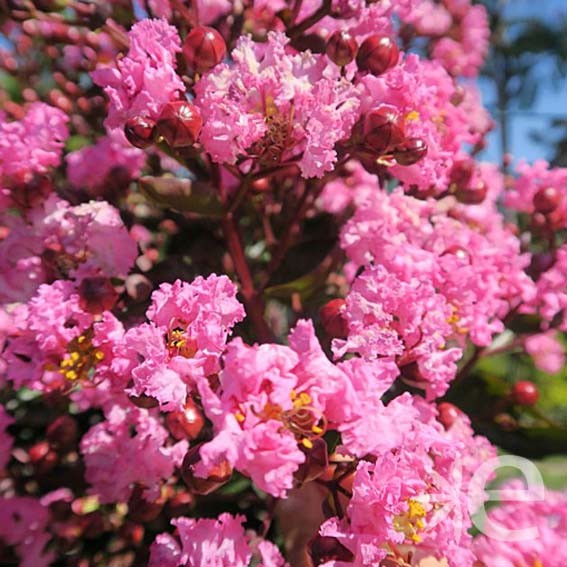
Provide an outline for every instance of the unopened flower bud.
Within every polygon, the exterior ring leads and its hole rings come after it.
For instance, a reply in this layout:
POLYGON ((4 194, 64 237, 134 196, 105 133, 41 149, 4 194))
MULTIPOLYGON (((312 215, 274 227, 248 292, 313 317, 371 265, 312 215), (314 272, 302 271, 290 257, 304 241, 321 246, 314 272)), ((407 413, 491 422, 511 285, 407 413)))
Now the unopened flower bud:
POLYGON ((34 470, 37 474, 42 475, 49 473, 57 464, 59 460, 57 453, 51 449, 49 443, 45 441, 41 441, 31 447, 28 452, 30 460, 34 468, 34 470))
POLYGON ((449 174, 449 180, 451 184, 454 184, 458 187, 467 187, 471 181, 475 168, 474 160, 466 159, 468 160, 461 160, 454 162, 454 163, 449 174))
POLYGON ((394 40, 387 36, 376 34, 368 37, 362 44, 359 49, 356 59, 357 64, 360 71, 367 71, 374 75, 379 75, 397 64, 399 57, 399 50, 394 40))
POLYGON ((138 116, 128 120, 125 125, 124 132, 126 137, 131 144, 137 148, 144 149, 152 145, 155 137, 155 121, 147 117, 142 116, 138 116))
POLYGON ((150 501, 145 498, 143 488, 136 484, 128 502, 128 515, 129 519, 135 522, 146 523, 152 521, 159 515, 163 508, 165 503, 165 499, 161 494, 155 501, 150 501))
POLYGON ((68 415, 62 415, 52 422, 47 429, 46 436, 51 446, 55 448, 69 449, 73 447, 77 440, 78 436, 78 427, 74 418, 68 415))
POLYGON ((450 429, 453 424, 457 421, 462 414, 461 410, 454 405, 450 403, 446 402, 442 402, 437 406, 438 412, 438 421, 443 425, 446 430, 450 429))
POLYGON ((117 299, 118 295, 114 287, 108 278, 99 276, 84 278, 79 286, 79 294, 80 298, 79 303, 81 308, 86 311, 93 314, 99 314, 112 309, 117 299))
POLYGON ((308 552, 315 567, 320 565, 329 561, 341 561, 350 562, 354 560, 354 556, 352 552, 342 545, 337 538, 319 535, 317 535, 308 543, 308 552))
POLYGON ((364 144, 367 149, 375 153, 380 154, 384 153, 389 149, 397 146, 403 142, 405 137, 403 123, 397 110, 393 107, 386 105, 382 105, 366 113, 364 125, 364 144))
POLYGON ((222 61, 226 54, 226 44, 222 36, 214 28, 203 26, 198 26, 193 28, 186 38, 183 45, 183 52, 188 68, 196 73, 203 73, 209 70, 222 61))
POLYGON ((485 182, 480 182, 474 186, 464 187, 459 187, 455 193, 457 200, 463 204, 474 205, 482 203, 485 199, 487 195, 488 191, 488 187, 485 182))
POLYGON ((532 406, 537 403, 539 396, 538 390, 535 384, 530 381, 525 380, 515 383, 511 391, 510 396, 513 402, 519 405, 526 406, 532 406))
POLYGON ((543 214, 548 214, 557 209, 561 201, 561 193, 554 187, 548 187, 537 190, 533 198, 533 204, 536 211, 543 214))
POLYGON ((129 399, 136 407, 144 409, 150 409, 159 406, 159 401, 153 397, 141 394, 143 395, 137 396, 132 396, 134 395, 129 396, 129 399))
POLYGON ((335 31, 330 37, 327 43, 326 49, 326 53, 330 60, 334 62, 337 65, 342 67, 353 61, 358 51, 358 45, 355 39, 346 31, 335 31))
POLYGON ((348 324, 344 313, 344 309, 346 305, 346 301, 340 298, 336 298, 326 303, 321 309, 320 313, 322 325, 329 337, 334 338, 344 338, 348 336, 348 324))
POLYGON ((175 101, 166 104, 163 108, 157 121, 157 133, 164 138, 168 145, 173 148, 187 147, 193 145, 197 140, 202 127, 202 120, 199 109, 191 103, 184 101, 175 101))
POLYGON ((184 480, 193 493, 206 495, 212 492, 230 480, 232 473, 232 468, 228 461, 223 461, 212 468, 206 478, 195 476, 194 471, 196 466, 200 460, 199 452, 201 447, 201 443, 189 449, 183 461, 181 469, 181 473, 184 480))
POLYGON ((542 252, 534 254, 531 259, 530 265, 527 271, 530 276, 534 279, 538 279, 540 275, 549 270, 555 264, 556 258, 554 252, 544 251, 542 252))
POLYGON ((186 439, 194 440, 198 437, 204 425, 204 419, 201 412, 193 400, 189 399, 186 403, 184 409, 180 411, 176 411, 168 413, 165 418, 167 426, 173 437, 179 440, 186 439))
POLYGON ((394 148, 393 154, 394 158, 399 165, 406 166, 412 165, 418 162, 427 154, 428 148, 426 142, 420 138, 408 138, 394 148))

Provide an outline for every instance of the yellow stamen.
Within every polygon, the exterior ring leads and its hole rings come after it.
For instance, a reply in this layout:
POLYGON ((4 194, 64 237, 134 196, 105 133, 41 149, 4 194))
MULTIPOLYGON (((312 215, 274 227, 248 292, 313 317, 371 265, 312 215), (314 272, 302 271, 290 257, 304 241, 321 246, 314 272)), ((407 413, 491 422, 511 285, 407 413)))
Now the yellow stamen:
POLYGON ((303 438, 301 441, 302 445, 306 448, 308 449, 312 449, 313 448, 313 444, 311 440, 307 438, 303 438))
POLYGON ((322 428, 316 425, 313 425, 311 429, 313 433, 314 433, 317 435, 321 435, 324 431, 322 428))
POLYGON ((420 119, 420 115, 418 111, 414 110, 412 110, 405 115, 405 121, 409 122, 414 121, 414 122, 419 120, 420 119))
POLYGON ((245 420, 245 416, 240 412, 236 412, 235 415, 236 420, 240 423, 243 423, 245 420))

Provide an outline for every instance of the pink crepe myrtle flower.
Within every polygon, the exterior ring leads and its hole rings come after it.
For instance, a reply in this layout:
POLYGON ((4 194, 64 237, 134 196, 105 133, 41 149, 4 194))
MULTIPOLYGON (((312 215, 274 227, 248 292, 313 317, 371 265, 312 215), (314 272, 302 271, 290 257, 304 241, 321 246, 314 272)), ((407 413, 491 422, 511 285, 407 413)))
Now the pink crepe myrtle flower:
POLYGON ((535 293, 533 281, 523 272, 529 263, 529 256, 521 253, 519 241, 504 224, 503 217, 494 211, 488 227, 472 226, 459 207, 451 207, 451 200, 434 201, 413 199, 397 190, 390 194, 378 190, 362 204, 343 228, 341 242, 348 255, 357 267, 371 263, 380 264, 406 282, 416 277, 426 285, 433 285, 437 292, 445 297, 453 312, 449 319, 455 330, 455 339, 469 337, 476 345, 489 345, 494 334, 503 330, 502 318, 522 301, 532 300, 535 293))
POLYGON ((145 153, 129 144, 121 130, 110 130, 107 135, 99 139, 95 144, 70 153, 66 156, 68 180, 76 188, 87 190, 90 195, 96 196, 104 193, 105 187, 110 181, 109 176, 116 175, 120 170, 124 171, 128 178, 134 178, 140 175, 141 170, 145 163, 145 153))
POLYGON ((537 368, 542 371, 551 374, 557 374, 565 365, 566 357, 565 348, 559 339, 557 331, 549 331, 537 334, 527 337, 524 342, 524 346, 527 353, 532 357, 537 368))
POLYGON ((18 564, 22 567, 48 567, 55 558, 54 552, 44 550, 51 537, 47 531, 49 519, 47 507, 43 506, 37 499, 29 497, 0 498, 0 541, 9 546, 13 546, 20 560, 18 564))
MULTIPOLYGON (((344 519, 331 518, 321 526, 319 534, 337 538, 339 542, 353 553, 355 567, 378 563, 387 557, 390 546, 412 550, 413 557, 432 556, 438 559, 448 556, 450 566, 472 567, 474 559, 470 546, 471 539, 466 530, 470 524, 465 494, 450 476, 446 477, 434 468, 430 459, 424 451, 400 448, 395 452, 389 452, 378 457, 374 463, 363 461, 359 464, 354 477, 351 499, 344 519)), ((325 567, 338 566, 342 563, 324 563, 325 567)))
POLYGON ((451 37, 443 37, 434 43, 432 54, 432 58, 440 61, 447 70, 454 76, 462 76, 470 78, 477 76, 488 52, 490 35, 490 30, 487 13, 485 7, 481 5, 469 5, 467 10, 456 19, 451 37))
POLYGON ((243 525, 245 518, 241 516, 233 516, 224 512, 216 519, 195 519, 182 517, 175 519, 171 522, 177 529, 179 540, 166 533, 158 535, 150 549, 149 567, 180 567, 188 564, 197 567, 248 567, 251 561, 259 567, 286 567, 287 565, 276 547, 269 542, 263 540, 256 544, 252 542, 250 536, 245 533, 243 525))
POLYGON ((29 211, 26 219, 19 217, 8 219, 10 230, 7 237, 0 243, 0 301, 26 301, 41 283, 61 278, 70 278, 78 280, 91 276, 124 277, 132 267, 137 255, 137 246, 126 230, 117 209, 105 202, 89 202, 74 207, 52 194, 44 204, 29 211), (114 245, 108 246, 110 240, 114 245))
POLYGON ((232 53, 233 64, 219 64, 195 85, 196 98, 194 103, 200 108, 204 123, 200 140, 207 151, 216 162, 234 164, 240 156, 255 157, 264 165, 270 165, 300 154, 299 164, 303 177, 321 177, 327 171, 332 170, 337 157, 334 147, 337 142, 347 137, 358 116, 358 101, 355 88, 347 81, 341 78, 339 69, 331 64, 322 56, 308 53, 294 54, 287 46, 288 40, 283 33, 270 32, 266 44, 255 43, 248 37, 241 37, 232 53))
POLYGON ((521 307, 521 312, 528 313, 536 313, 543 319, 544 327, 549 327, 552 323, 563 331, 567 330, 567 287, 566 283, 567 279, 567 244, 564 244, 556 250, 553 265, 539 276, 535 285, 536 291, 535 295, 521 307))
POLYGON ((395 361, 400 368, 417 365, 416 376, 411 375, 406 379, 425 389, 428 399, 443 395, 456 373, 456 361, 462 356, 459 348, 447 348, 447 343, 454 331, 449 322, 453 311, 443 295, 437 293, 432 285, 414 278, 406 282, 379 265, 367 268, 355 281, 347 297, 345 314, 350 332, 346 341, 335 339, 333 347, 336 355, 341 356, 348 352, 357 353, 368 359, 387 357, 395 361))
POLYGON ((116 404, 105 412, 105 420, 92 427, 82 438, 80 446, 86 468, 85 476, 91 487, 88 492, 97 495, 102 503, 124 502, 128 500, 136 483, 144 487, 143 496, 148 500, 156 499, 159 494, 161 482, 172 475, 175 467, 179 466, 188 448, 188 443, 184 440, 172 445, 166 445, 169 437, 167 430, 161 426, 159 420, 148 412, 130 405, 126 408, 116 404))
POLYGON ((414 165, 404 166, 395 164, 389 168, 390 172, 406 186, 414 186, 420 190, 429 190, 433 187, 438 193, 447 189, 448 174, 455 156, 463 144, 476 142, 477 138, 470 130, 468 117, 461 107, 455 106, 452 102, 456 87, 454 81, 438 62, 420 59, 416 54, 407 54, 403 61, 378 77, 369 74, 361 78, 360 82, 362 106, 364 112, 378 105, 387 104, 395 107, 404 120, 406 136, 421 138, 427 145, 427 155, 414 165))
POLYGON ((10 459, 13 440, 11 436, 7 431, 7 428, 13 421, 12 417, 8 414, 3 406, 0 406, 0 475, 10 459))
POLYGON ((137 396, 142 394, 151 396, 158 400, 163 411, 170 411, 182 408, 197 376, 204 377, 217 373, 220 369, 220 359, 233 326, 244 318, 244 308, 236 298, 237 288, 226 276, 213 275, 206 278, 200 276, 190 283, 177 280, 172 284, 164 283, 152 295, 152 301, 147 313, 149 322, 131 328, 124 337, 122 354, 127 374, 131 375, 133 383, 128 392, 137 396))
POLYGON ((474 550, 481 565, 503 567, 532 566, 561 567, 567 563, 567 549, 564 544, 567 534, 567 493, 546 490, 545 500, 521 500, 517 492, 525 493, 527 489, 520 480, 511 480, 500 487, 502 502, 488 511, 488 524, 483 527, 483 534, 477 536, 474 541, 474 550), (536 529, 534 536, 516 540, 511 543, 495 536, 503 530, 531 529, 536 529))
POLYGON ((60 110, 41 102, 34 102, 28 106, 25 116, 20 120, 9 122, 3 113, 0 113, 0 187, 15 183, 24 183, 30 181, 35 173, 43 174, 47 172, 49 168, 56 167, 60 164, 63 145, 69 134, 67 126, 68 116, 60 110))
POLYGON ((42 284, 28 303, 19 306, 13 311, 14 328, 7 338, 3 357, 6 363, 6 379, 12 381, 16 388, 26 387, 43 391, 69 387, 77 384, 87 388, 113 376, 112 364, 116 347, 123 333, 122 324, 108 311, 97 317, 82 309, 79 295, 73 282, 59 280, 50 285, 42 284))
POLYGON ((165 104, 178 98, 186 89, 176 71, 175 55, 181 50, 181 43, 176 28, 161 19, 148 19, 134 24, 129 33, 130 46, 127 55, 116 61, 114 66, 100 66, 91 73, 94 82, 103 88, 110 100, 109 113, 105 123, 108 128, 121 128, 130 117, 146 116, 155 120, 165 104))
POLYGON ((535 213, 534 198, 539 189, 554 188, 559 194, 558 207, 551 214, 552 224, 558 228, 567 228, 567 168, 552 167, 544 160, 537 160, 531 165, 524 161, 520 162, 516 168, 518 175, 515 179, 512 188, 505 194, 504 203, 509 208, 525 213, 531 214, 535 213))

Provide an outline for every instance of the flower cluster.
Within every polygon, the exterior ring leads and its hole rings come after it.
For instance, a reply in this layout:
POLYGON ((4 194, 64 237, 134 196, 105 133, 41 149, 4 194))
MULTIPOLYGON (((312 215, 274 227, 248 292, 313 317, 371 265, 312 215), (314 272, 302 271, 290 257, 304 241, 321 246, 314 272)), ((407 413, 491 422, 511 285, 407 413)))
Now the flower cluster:
POLYGON ((73 2, 11 2, 10 14, 1 18, 0 77, 0 448, 0 563, 37 567, 62 564, 168 567, 564 567, 565 495, 551 492, 541 501, 505 503, 490 510, 479 535, 472 536, 473 513, 487 501, 482 470, 497 460, 498 448, 534 455, 564 450, 565 415, 552 404, 564 368, 567 325, 567 170, 540 161, 505 171, 476 159, 493 124, 475 85, 460 81, 477 77, 489 47, 487 10, 469 0, 344 0, 73 2), (498 538, 502 527, 508 530, 536 527, 540 533, 515 545, 498 538))

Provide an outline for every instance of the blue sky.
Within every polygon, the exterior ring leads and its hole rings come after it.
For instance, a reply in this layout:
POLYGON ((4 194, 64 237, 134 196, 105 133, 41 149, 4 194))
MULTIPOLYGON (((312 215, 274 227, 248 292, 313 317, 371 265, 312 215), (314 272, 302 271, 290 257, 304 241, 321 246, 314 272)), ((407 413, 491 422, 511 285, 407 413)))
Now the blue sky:
MULTIPOLYGON (((554 71, 554 66, 549 62, 544 62, 539 65, 537 72, 541 85, 534 105, 528 109, 512 108, 510 114, 510 148, 515 160, 522 158, 532 161, 539 158, 550 158, 552 154, 552 149, 549 145, 536 143, 530 137, 530 132, 538 130, 546 133, 549 127, 550 120, 554 117, 562 117, 567 118, 567 76, 560 77, 556 85, 552 85, 551 77, 554 71)), ((557 21, 560 15, 567 16, 567 0, 510 0, 504 3, 506 16, 511 19, 533 16, 551 21, 557 21)), ((481 155, 483 160, 501 162, 501 152, 499 134, 496 130, 490 135, 488 148, 481 155)), ((489 109, 493 110, 496 100, 493 85, 488 81, 481 81, 481 88, 483 95, 483 102, 489 109)))

